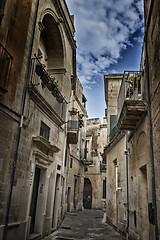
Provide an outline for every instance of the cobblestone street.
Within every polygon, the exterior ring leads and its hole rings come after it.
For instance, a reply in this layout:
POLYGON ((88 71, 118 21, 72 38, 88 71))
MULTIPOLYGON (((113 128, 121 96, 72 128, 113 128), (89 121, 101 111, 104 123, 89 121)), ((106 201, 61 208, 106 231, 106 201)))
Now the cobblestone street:
POLYGON ((43 240, 73 240, 77 239, 92 240, 114 240, 118 239, 120 240, 124 240, 125 238, 118 233, 113 227, 106 223, 103 223, 103 218, 104 212, 100 210, 85 210, 80 212, 72 213, 68 213, 65 217, 63 222, 58 230, 47 237, 43 240))

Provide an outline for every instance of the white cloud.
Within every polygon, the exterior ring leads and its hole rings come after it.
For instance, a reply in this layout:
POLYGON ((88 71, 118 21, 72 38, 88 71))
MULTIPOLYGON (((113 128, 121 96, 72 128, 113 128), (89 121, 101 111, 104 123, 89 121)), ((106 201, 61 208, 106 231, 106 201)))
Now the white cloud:
POLYGON ((112 0, 67 0, 70 12, 75 15, 76 34, 77 46, 77 64, 78 74, 81 81, 83 85, 89 88, 95 83, 95 76, 100 74, 105 74, 108 67, 114 63, 120 58, 122 50, 126 49, 126 47, 133 44, 129 40, 130 36, 143 27, 143 22, 142 18, 143 10, 142 0, 118 0, 120 1, 112 0))

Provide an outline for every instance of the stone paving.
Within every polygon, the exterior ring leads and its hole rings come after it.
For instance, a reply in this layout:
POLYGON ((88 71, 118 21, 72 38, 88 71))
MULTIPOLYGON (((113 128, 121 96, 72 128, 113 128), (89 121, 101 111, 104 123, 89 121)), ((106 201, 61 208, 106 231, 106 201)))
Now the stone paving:
POLYGON ((104 212, 101 210, 84 210, 79 212, 73 213, 67 213, 59 229, 43 240, 74 240, 78 239, 89 240, 115 240, 119 239, 120 240, 124 240, 125 238, 116 231, 113 227, 106 223, 103 223, 103 218, 104 212))

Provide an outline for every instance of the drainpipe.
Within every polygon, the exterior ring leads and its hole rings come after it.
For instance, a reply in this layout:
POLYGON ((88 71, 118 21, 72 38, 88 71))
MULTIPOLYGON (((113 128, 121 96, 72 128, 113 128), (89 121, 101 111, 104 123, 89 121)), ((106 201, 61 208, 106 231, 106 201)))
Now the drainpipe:
POLYGON ((159 233, 158 227, 157 210, 156 196, 155 177, 155 170, 154 161, 153 142, 153 138, 152 119, 151 106, 151 102, 150 85, 149 70, 148 51, 148 41, 147 37, 148 33, 148 29, 150 24, 151 17, 153 6, 153 0, 151 0, 149 9, 147 19, 145 26, 145 43, 146 61, 146 72, 147 86, 148 104, 148 109, 149 127, 149 131, 150 149, 150 155, 151 171, 151 175, 152 193, 152 201, 154 212, 155 231, 155 239, 158 240, 159 240, 159 233))
MULTIPOLYGON (((19 150, 20 144, 21 133, 23 125, 24 114, 25 104, 27 93, 29 77, 30 71, 31 59, 35 33, 37 18, 38 14, 39 2, 41 0, 37 0, 35 12, 33 27, 29 53, 28 57, 28 61, 26 74, 25 79, 25 83, 23 96, 21 114, 21 118, 20 125, 18 131, 18 135, 16 147, 16 150, 14 158, 12 171, 11 175, 11 179, 9 193, 7 204, 6 216, 5 220, 5 224, 3 234, 3 240, 6 240, 7 231, 8 227, 9 215, 11 204, 12 195, 14 182, 16 168, 18 157, 19 150)), ((33 2, 32 3, 33 5, 33 2)))
POLYGON ((128 134, 126 131, 126 149, 124 153, 125 153, 126 159, 126 192, 127 208, 127 219, 126 234, 126 239, 128 240, 129 238, 129 189, 128 174, 128 157, 129 153, 128 146, 128 134))
POLYGON ((6 0, 2 0, 1 4, 0 5, 0 25, 1 27, 2 18, 3 20, 5 6, 6 2, 6 0))

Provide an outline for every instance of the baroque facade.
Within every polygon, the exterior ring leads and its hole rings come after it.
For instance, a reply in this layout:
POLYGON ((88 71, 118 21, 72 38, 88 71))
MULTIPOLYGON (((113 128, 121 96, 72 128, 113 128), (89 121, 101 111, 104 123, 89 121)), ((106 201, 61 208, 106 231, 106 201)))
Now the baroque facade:
POLYGON ((83 93, 83 89, 76 74, 76 43, 74 39, 74 18, 70 14, 65 1, 53 0, 41 1, 43 0, 34 0, 20 1, 16 0, 10 1, 7 0, 0 3, 1 12, 0 31, 0 115, 1 122, 0 129, 1 154, 0 163, 1 168, 0 183, 0 239, 14 239, 16 234, 16 240, 27 239, 40 239, 56 229, 62 220, 66 211, 74 211, 82 208, 83 196, 84 167, 81 155, 84 147, 86 121, 87 113, 85 109, 85 105, 86 99, 83 93), (71 108, 77 108, 76 113, 74 116, 71 108), (81 127, 79 124, 81 119, 81 127))

